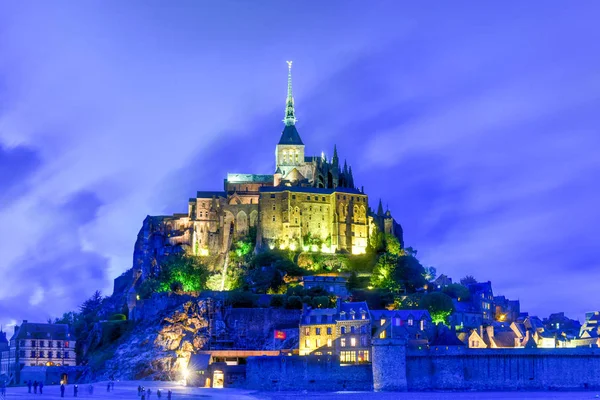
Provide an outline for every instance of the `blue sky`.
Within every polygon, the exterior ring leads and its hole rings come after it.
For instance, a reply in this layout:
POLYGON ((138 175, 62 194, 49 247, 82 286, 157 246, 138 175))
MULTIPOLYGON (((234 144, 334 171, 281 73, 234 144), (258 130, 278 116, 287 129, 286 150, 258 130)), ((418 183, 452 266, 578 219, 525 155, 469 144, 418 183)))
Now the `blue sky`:
POLYGON ((310 154, 331 153, 334 143, 353 168, 357 185, 364 185, 374 207, 380 196, 404 228, 406 243, 418 249, 421 261, 457 279, 467 274, 493 282, 494 292, 520 299, 523 309, 542 316, 561 310, 580 320, 586 311, 599 309, 600 253, 598 249, 600 156, 600 28, 596 22, 600 7, 597 2, 459 2, 420 5, 397 2, 328 1, 286 2, 277 1, 81 2, 0 2, 0 324, 26 319, 42 321, 76 307, 96 289, 112 292, 112 280, 131 266, 134 241, 144 216, 186 211, 187 199, 198 190, 220 189, 226 172, 269 173, 274 170, 274 149, 283 126, 287 60, 294 60, 294 87, 299 131, 310 154))

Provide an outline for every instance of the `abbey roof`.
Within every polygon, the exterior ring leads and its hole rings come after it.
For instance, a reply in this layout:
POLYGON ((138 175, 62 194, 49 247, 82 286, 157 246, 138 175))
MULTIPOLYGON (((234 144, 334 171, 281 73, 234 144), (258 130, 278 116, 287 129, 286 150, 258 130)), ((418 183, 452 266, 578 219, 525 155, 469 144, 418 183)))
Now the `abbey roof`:
POLYGON ((334 188, 319 188, 313 187, 291 186, 278 186, 274 187, 260 187, 259 190, 261 192, 281 192, 286 191, 304 193, 327 194, 339 193, 354 194, 363 195, 365 194, 356 189, 352 188, 344 188, 340 187, 334 188))
POLYGON ((286 125, 282 133, 280 140, 278 144, 281 145, 304 145, 295 126, 296 125, 286 125))

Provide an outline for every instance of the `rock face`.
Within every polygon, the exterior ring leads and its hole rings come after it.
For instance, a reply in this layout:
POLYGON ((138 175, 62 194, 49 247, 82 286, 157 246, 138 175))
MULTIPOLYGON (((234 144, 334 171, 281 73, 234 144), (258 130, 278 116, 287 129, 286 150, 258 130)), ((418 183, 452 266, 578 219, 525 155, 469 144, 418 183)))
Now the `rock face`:
POLYGON ((171 380, 181 379, 180 371, 187 366, 190 357, 193 352, 204 348, 209 339, 208 324, 206 317, 206 305, 204 300, 188 300, 175 308, 157 312, 156 318, 140 321, 129 334, 123 337, 113 348, 114 352, 93 378, 136 379, 171 380))

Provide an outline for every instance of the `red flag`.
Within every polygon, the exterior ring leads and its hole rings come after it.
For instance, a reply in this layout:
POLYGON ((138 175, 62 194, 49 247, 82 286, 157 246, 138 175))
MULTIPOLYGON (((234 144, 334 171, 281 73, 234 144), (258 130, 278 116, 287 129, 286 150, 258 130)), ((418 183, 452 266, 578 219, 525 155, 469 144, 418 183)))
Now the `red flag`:
POLYGON ((274 338, 277 339, 286 339, 286 333, 283 331, 275 330, 274 334, 274 338))

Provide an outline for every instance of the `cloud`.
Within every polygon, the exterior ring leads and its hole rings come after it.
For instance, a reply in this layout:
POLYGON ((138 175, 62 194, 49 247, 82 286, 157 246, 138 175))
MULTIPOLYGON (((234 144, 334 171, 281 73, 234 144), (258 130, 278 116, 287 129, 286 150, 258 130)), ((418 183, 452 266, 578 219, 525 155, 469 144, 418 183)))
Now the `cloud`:
POLYGON ((36 149, 22 145, 10 147, 0 141, 0 209, 6 207, 23 195, 30 189, 30 180, 32 176, 42 165, 40 156, 36 149))
POLYGON ((82 191, 76 193, 65 201, 53 204, 49 202, 36 205, 53 217, 42 220, 45 226, 38 226, 43 232, 39 239, 27 245, 27 252, 3 269, 4 278, 0 283, 0 303, 6 305, 0 314, 0 322, 5 323, 11 320, 26 319, 44 321, 50 317, 57 316, 79 304, 91 295, 90 288, 104 287, 108 279, 107 272, 108 259, 100 254, 84 249, 83 233, 88 225, 94 222, 98 211, 102 206, 102 202, 91 191, 82 191))

